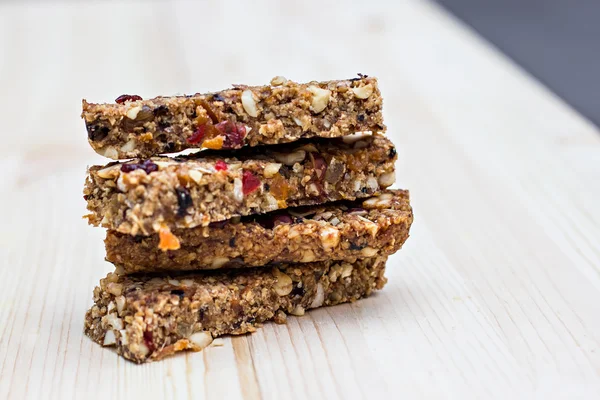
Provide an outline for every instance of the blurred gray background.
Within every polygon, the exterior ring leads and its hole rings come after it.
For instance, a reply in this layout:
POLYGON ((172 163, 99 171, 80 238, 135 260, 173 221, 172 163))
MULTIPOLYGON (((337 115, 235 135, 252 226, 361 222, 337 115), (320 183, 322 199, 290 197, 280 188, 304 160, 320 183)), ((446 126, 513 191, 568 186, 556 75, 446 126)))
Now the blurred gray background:
POLYGON ((444 7, 487 39, 595 124, 600 127, 600 0, 436 0, 444 7))

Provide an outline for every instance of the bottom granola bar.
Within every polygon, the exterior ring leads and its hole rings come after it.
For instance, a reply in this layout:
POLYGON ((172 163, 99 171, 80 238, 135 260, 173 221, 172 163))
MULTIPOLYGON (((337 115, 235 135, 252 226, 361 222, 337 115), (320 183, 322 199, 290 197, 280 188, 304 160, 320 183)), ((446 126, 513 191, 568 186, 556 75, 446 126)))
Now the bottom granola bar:
POLYGON ((381 289, 387 281, 384 275, 386 256, 359 260, 353 263, 330 261, 299 264, 283 264, 278 267, 207 273, 201 272, 167 276, 163 275, 121 276, 110 272, 94 290, 94 306, 87 312, 85 322, 85 333, 95 341, 106 346, 116 345, 117 353, 132 361, 139 363, 157 360, 176 352, 188 349, 198 351, 209 345, 214 337, 226 334, 241 334, 254 331, 265 321, 285 322, 286 314, 303 315, 306 309, 353 301, 369 295, 374 289, 381 289))

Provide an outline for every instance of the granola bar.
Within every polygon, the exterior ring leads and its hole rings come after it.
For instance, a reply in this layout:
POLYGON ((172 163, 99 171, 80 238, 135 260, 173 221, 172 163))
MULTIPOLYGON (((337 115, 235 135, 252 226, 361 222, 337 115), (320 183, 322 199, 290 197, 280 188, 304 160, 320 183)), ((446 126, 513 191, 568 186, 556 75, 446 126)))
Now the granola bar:
POLYGON ((289 264, 271 268, 260 268, 214 273, 198 272, 191 274, 168 276, 144 276, 108 274, 94 290, 94 305, 87 313, 85 319, 85 333, 98 343, 107 346, 115 345, 118 353, 129 360, 139 363, 157 360, 176 352, 188 349, 198 351, 210 344, 214 337, 227 334, 241 334, 254 331, 264 322, 271 320, 282 324, 286 319, 286 314, 303 315, 306 309, 352 301, 369 295, 374 289, 381 289, 387 280, 384 276, 385 256, 360 260, 353 264, 335 261, 328 261, 303 264, 289 264))
POLYGON ((271 85, 252 87, 237 84, 231 89, 213 93, 142 100, 139 96, 125 95, 118 97, 115 104, 93 104, 83 100, 82 116, 86 124, 89 142, 97 153, 113 159, 148 157, 159 154, 177 152, 188 148, 237 149, 245 145, 251 146, 291 142, 302 138, 321 137, 327 138, 340 137, 356 132, 378 132, 386 130, 381 115, 382 101, 376 78, 361 75, 353 79, 301 84, 288 81, 281 77, 273 78, 271 85))
POLYGON ((257 216, 244 217, 239 221, 224 221, 207 228, 178 229, 172 232, 180 241, 181 249, 164 252, 159 249, 160 240, 158 235, 143 237, 108 231, 105 242, 108 260, 116 265, 119 273, 154 272, 164 270, 194 270, 224 268, 256 267, 275 262, 307 262, 333 260, 353 262, 360 258, 389 255, 399 250, 409 235, 409 230, 413 217, 408 191, 390 190, 364 201, 330 203, 326 205, 291 208, 257 216))
POLYGON ((235 159, 229 151, 203 151, 202 157, 154 158, 90 167, 83 195, 91 212, 87 217, 92 225, 99 225, 126 234, 147 236, 158 232, 164 240, 163 250, 180 248, 177 238, 171 234, 171 229, 196 227, 242 215, 258 214, 294 206, 318 204, 336 200, 363 198, 376 194, 394 183, 394 162, 397 158, 394 146, 385 136, 376 134, 332 139, 313 140, 309 143, 301 141, 292 144, 243 149, 236 152, 235 159))

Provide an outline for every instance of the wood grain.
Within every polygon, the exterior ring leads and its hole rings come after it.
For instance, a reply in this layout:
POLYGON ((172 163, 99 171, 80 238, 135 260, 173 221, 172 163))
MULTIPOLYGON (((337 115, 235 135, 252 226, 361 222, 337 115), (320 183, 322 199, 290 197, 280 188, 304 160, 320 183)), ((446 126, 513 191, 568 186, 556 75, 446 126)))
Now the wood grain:
POLYGON ((0 398, 206 398, 210 399, 399 398, 599 398, 600 389, 600 138, 598 130, 529 76, 436 6, 418 1, 331 2, 327 1, 281 2, 260 0, 253 2, 10 2, 0 4, 0 104, 5 154, 0 160, 3 222, 0 239, 0 398), (80 100, 108 101, 125 92, 148 96, 220 89, 237 82, 260 84, 279 74, 298 81, 350 77, 359 71, 379 76, 389 134, 399 149, 398 186, 411 189, 416 219, 406 247, 390 259, 387 288, 368 299, 354 304, 314 310, 303 317, 290 317, 287 325, 268 324, 255 334, 224 339, 224 345, 142 366, 132 365, 82 335, 83 316, 91 301, 93 287, 111 267, 104 261, 103 230, 90 228, 80 217, 86 212, 81 194, 86 165, 105 162, 89 148, 80 114, 80 100))

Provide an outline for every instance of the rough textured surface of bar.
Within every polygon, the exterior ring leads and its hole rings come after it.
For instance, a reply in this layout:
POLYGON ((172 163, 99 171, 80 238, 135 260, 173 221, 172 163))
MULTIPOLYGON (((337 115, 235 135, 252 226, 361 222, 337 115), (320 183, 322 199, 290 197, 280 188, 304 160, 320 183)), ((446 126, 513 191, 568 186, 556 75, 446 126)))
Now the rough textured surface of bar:
POLYGON ((381 132, 385 130, 381 113, 382 99, 375 78, 362 75, 356 79, 298 84, 278 77, 271 80, 271 85, 254 87, 237 85, 232 89, 214 93, 189 96, 165 97, 143 100, 139 96, 127 95, 120 96, 114 104, 93 104, 84 100, 82 117, 86 124, 89 142, 96 152, 109 158, 120 159, 151 156, 179 151, 189 148, 236 149, 246 145, 252 146, 290 142, 304 138, 319 137, 330 138, 343 136, 356 132, 381 132))
POLYGON ((241 334, 255 331, 264 321, 273 320, 279 323, 285 322, 286 314, 303 315, 307 309, 353 301, 370 294, 373 290, 382 288, 386 281, 384 276, 385 256, 360 260, 353 264, 333 261, 302 264, 283 265, 278 268, 258 268, 228 272, 197 273, 177 276, 121 276, 111 273, 94 290, 94 306, 87 312, 85 322, 85 333, 95 341, 106 346, 115 345, 118 353, 128 359, 138 363, 157 360, 176 352, 188 349, 198 351, 210 344, 214 337, 226 334, 241 334))
POLYGON ((320 204, 325 202, 369 197, 392 185, 394 181, 394 163, 397 157, 395 147, 386 137, 378 134, 296 142, 292 144, 243 149, 236 152, 236 158, 230 157, 230 153, 221 151, 204 151, 201 157, 156 158, 90 167, 83 195, 92 213, 87 216, 90 223, 128 234, 146 236, 158 232, 163 240, 162 249, 178 249, 180 244, 170 231, 177 228, 192 228, 242 215, 258 214, 294 206, 320 204))
POLYGON ((224 221, 205 228, 180 229, 172 232, 179 239, 181 246, 180 250, 163 251, 158 248, 160 240, 157 234, 147 237, 135 236, 109 231, 106 238, 107 261, 114 262, 120 273, 152 272, 174 270, 192 270, 226 268, 257 267, 276 262, 307 262, 331 260, 355 261, 360 258, 389 255, 399 250, 408 237, 413 217, 408 191, 391 190, 366 200, 346 201, 317 206, 291 208, 258 216, 243 217, 240 221, 224 221))

